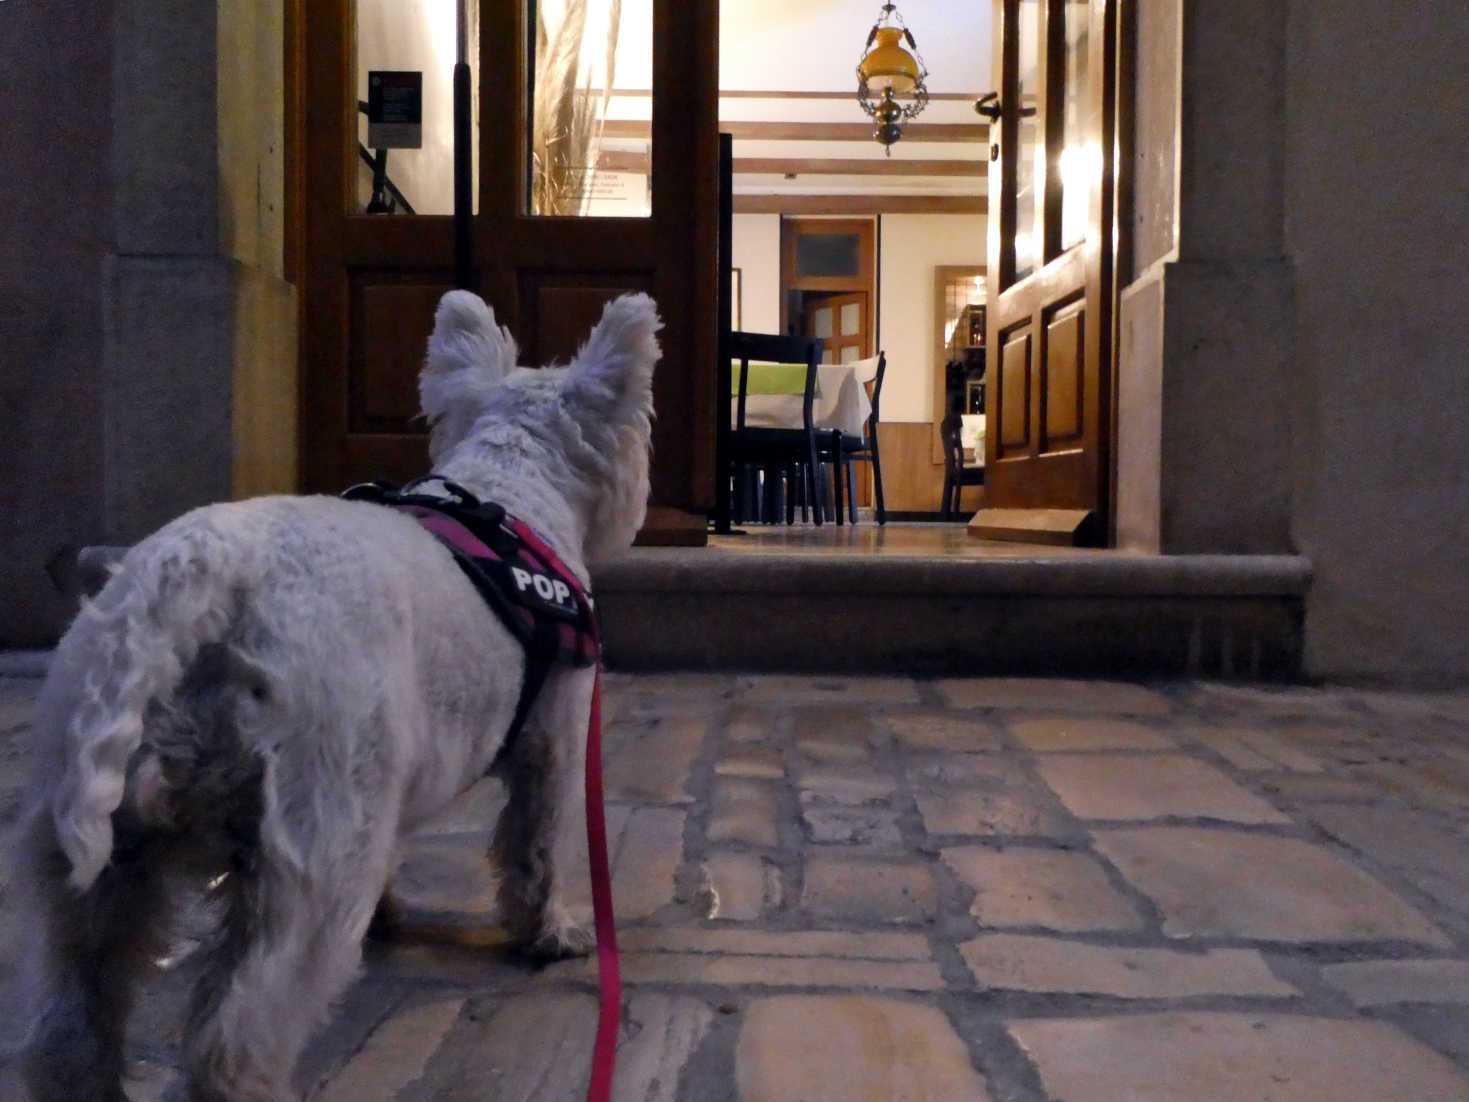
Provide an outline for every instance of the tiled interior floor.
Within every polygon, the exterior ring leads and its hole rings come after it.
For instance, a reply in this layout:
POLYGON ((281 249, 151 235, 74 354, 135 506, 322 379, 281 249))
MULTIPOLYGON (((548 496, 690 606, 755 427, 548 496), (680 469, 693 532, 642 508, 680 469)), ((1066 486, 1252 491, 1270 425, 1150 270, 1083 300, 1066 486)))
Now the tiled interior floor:
MULTIPOLYGON (((965 1100, 1370 1102, 1469 1098, 1469 696, 1187 683, 792 678, 772 675, 608 675, 607 780, 625 990, 618 1100, 965 1100)), ((493 947, 492 874, 482 857, 499 792, 485 781, 409 844, 393 890, 410 928, 396 940, 370 942, 363 975, 298 1072, 309 1097, 327 1101, 582 1098, 595 1023, 595 966, 577 959, 534 971, 493 947), (444 945, 446 932, 489 947, 444 945)), ((174 1043, 161 1011, 176 993, 168 980, 139 1016, 135 1098, 158 1096, 174 1043)), ((3 782, 12 805, 34 681, 0 681, 3 782)))

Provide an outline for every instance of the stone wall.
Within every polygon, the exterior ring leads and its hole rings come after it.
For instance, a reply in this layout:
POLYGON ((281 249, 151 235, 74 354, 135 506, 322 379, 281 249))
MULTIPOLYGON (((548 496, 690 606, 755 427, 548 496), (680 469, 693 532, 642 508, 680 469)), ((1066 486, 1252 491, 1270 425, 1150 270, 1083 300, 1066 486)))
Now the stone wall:
POLYGON ((0 3, 0 68, 6 88, 6 120, 0 128, 0 162, 8 167, 4 215, 0 219, 0 408, 5 412, 0 437, 0 643, 37 645, 51 640, 71 609, 50 584, 44 567, 69 545, 97 541, 105 534, 102 476, 104 270, 112 215, 108 166, 113 41, 107 32, 114 6, 107 0, 79 0, 69 4, 0 3))
POLYGON ((1316 565, 1308 607, 1307 661, 1319 675, 1464 682, 1469 677, 1469 475, 1469 358, 1464 333, 1469 297, 1464 255, 1469 231, 1463 60, 1469 53, 1469 9, 1455 0, 1426 0, 1409 8, 1352 0, 1325 6, 1296 0, 1289 7, 1285 231, 1296 274, 1296 341, 1292 384, 1298 394, 1292 540, 1316 565))

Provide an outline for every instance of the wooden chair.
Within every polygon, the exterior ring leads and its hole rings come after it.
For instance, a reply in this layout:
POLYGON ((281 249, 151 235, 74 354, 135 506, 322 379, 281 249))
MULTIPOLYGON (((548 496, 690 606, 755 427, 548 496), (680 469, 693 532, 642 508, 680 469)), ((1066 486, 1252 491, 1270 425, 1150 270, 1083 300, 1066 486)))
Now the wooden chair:
POLYGON ((943 521, 950 521, 960 510, 960 502, 963 486, 984 485, 985 468, 964 466, 960 429, 962 423, 960 415, 950 413, 940 424, 945 466, 945 478, 941 511, 943 521))
MULTIPOLYGON (((772 506, 779 507, 768 492, 773 483, 781 487, 786 523, 793 523, 797 496, 807 499, 817 497, 814 479, 810 495, 796 492, 814 472, 819 472, 823 452, 813 420, 813 405, 817 383, 817 368, 823 348, 821 339, 733 331, 728 334, 728 351, 733 364, 734 422, 729 433, 727 478, 734 478, 737 517, 747 517, 753 504, 760 519, 774 519, 772 506), (802 428, 784 428, 746 425, 746 409, 750 361, 806 364, 802 405, 802 428), (759 494, 754 486, 755 476, 764 472, 767 492, 759 494)), ((815 524, 822 524, 822 507, 814 501, 815 524)))
MULTIPOLYGON (((879 351, 877 371, 874 377, 870 413, 864 425, 863 435, 859 437, 843 434, 840 438, 841 461, 837 472, 838 478, 844 468, 847 486, 849 517, 856 524, 854 461, 866 461, 872 464, 873 474, 875 517, 878 524, 885 524, 885 511, 877 430, 879 422, 880 399, 885 371, 885 353, 879 351)), ((836 496, 837 512, 840 519, 841 497, 839 488, 836 496)))

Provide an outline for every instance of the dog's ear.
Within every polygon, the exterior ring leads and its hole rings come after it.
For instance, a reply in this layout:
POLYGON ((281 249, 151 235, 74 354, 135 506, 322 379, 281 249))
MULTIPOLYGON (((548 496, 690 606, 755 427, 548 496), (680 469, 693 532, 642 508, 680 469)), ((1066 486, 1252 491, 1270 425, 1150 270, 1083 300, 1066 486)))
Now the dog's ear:
POLYGON ((662 353, 655 335, 662 326, 654 300, 644 293, 624 295, 606 304, 601 318, 571 365, 567 385, 568 391, 587 406, 612 416, 624 411, 651 414, 651 383, 654 366, 662 353))
POLYGON ((434 330, 429 340, 426 360, 418 381, 421 409, 433 429, 429 450, 434 457, 466 435, 493 390, 516 365, 517 347, 508 330, 497 325, 492 309, 479 297, 468 291, 458 290, 445 293, 436 311, 434 330))

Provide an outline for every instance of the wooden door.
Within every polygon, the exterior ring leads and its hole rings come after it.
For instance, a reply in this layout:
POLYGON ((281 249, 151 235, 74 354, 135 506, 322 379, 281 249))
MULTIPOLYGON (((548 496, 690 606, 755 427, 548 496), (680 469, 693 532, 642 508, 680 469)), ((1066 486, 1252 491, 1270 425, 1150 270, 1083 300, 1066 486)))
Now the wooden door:
POLYGON ((876 227, 872 219, 782 217, 781 222, 781 302, 780 321, 782 332, 806 332, 802 318, 814 296, 822 297, 842 293, 862 293, 866 301, 866 315, 862 321, 864 332, 876 332, 876 227))
POLYGON ((998 101, 980 104, 997 115, 991 125, 988 352, 986 399, 986 506, 970 525, 978 535, 1049 542, 1104 543, 1111 481, 1111 403, 1116 27, 1116 0, 994 0, 998 101))
POLYGON ((823 363, 847 363, 866 358, 870 344, 868 329, 868 295, 864 292, 836 294, 815 300, 808 298, 805 308, 805 336, 823 339, 823 363))
MULTIPOLYGON (((627 290, 649 291, 659 303, 663 357, 655 377, 653 502, 650 526, 681 530, 680 541, 698 542, 712 498, 717 307, 717 0, 646 0, 651 18, 628 18, 629 0, 602 8, 622 12, 620 27, 651 29, 647 83, 621 94, 644 105, 632 142, 641 153, 643 192, 619 178, 613 190, 631 196, 630 216, 565 212, 541 190, 549 157, 534 120, 582 108, 589 94, 572 80, 560 101, 547 98, 548 78, 534 89, 537 59, 555 55, 533 0, 467 5, 478 16, 466 43, 478 106, 473 285, 520 344, 522 364, 561 362, 575 353, 607 300, 627 290)), ((452 23, 444 58, 443 28, 424 30, 408 22, 455 6, 398 5, 392 0, 316 0, 304 6, 302 179, 306 205, 302 448, 307 489, 329 491, 368 477, 407 478, 427 470, 426 439, 417 412, 416 382, 435 305, 454 280, 452 216, 443 203, 414 202, 414 215, 364 213, 358 102, 367 96, 365 68, 422 69, 407 46, 418 37, 436 42, 444 67, 454 63, 452 23), (371 32, 375 55, 360 59, 371 32)), ((429 151, 389 151, 388 176, 408 180, 429 151)), ((595 191, 582 166, 571 165, 564 177, 595 191)), ((424 134, 433 111, 447 108, 424 91, 424 134)))

